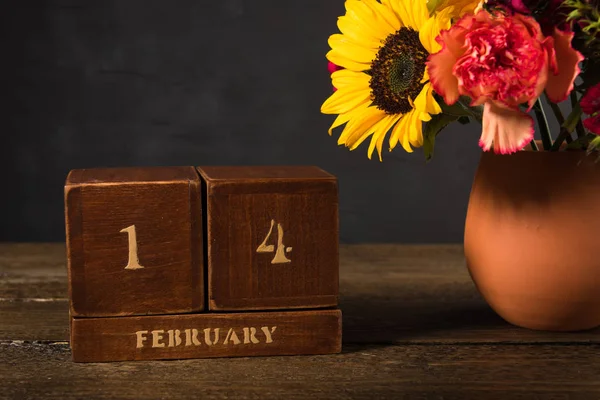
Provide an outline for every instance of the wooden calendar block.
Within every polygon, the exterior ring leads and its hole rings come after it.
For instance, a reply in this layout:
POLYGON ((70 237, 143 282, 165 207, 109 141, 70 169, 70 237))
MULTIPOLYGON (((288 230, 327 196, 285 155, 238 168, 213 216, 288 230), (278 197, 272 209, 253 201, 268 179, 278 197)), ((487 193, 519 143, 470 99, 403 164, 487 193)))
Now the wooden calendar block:
POLYGON ((95 362, 223 357, 291 355, 322 354, 340 353, 341 349, 341 312, 337 310, 309 310, 311 311, 261 312, 252 312, 219 314, 213 313, 178 315, 99 318, 77 318, 72 320, 72 357, 75 362, 95 362))
POLYGON ((164 167, 73 170, 68 176, 65 186, 65 207, 70 304, 72 317, 114 316, 181 313, 204 310, 204 302, 202 215, 199 176, 193 167, 164 167))
POLYGON ((336 178, 317 167, 240 167, 207 166, 198 168, 202 181, 206 215, 208 303, 210 310, 266 310, 332 307, 338 304, 338 195, 336 178))

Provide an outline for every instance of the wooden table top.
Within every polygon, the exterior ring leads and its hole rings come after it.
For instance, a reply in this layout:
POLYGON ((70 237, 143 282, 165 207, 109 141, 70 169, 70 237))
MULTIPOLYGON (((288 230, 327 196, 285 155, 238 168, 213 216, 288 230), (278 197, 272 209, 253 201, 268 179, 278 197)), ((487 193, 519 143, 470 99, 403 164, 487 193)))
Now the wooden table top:
POLYGON ((68 341, 68 306, 64 244, 0 244, 0 398, 15 399, 70 398, 127 399, 191 398, 198 399, 342 399, 346 398, 427 399, 600 399, 600 329, 575 333, 536 332, 511 326, 496 315, 479 296, 468 274, 460 245, 354 245, 341 247, 340 285, 343 316, 343 353, 338 355, 251 358, 239 358, 88 364, 78 364, 71 361, 68 341))

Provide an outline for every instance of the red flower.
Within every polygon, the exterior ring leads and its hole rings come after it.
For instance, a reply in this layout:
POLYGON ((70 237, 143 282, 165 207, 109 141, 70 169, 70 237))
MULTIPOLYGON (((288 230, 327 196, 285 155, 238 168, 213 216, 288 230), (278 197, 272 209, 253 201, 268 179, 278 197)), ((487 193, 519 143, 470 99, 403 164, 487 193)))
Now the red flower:
POLYGON ((595 113, 600 111, 600 83, 594 86, 590 87, 582 98, 580 104, 582 109, 584 113, 591 115, 595 113))
POLYGON ((582 111, 591 116, 583 121, 584 126, 594 134, 600 135, 600 84, 596 84, 595 86, 589 88, 581 100, 580 104, 582 111))
POLYGON ((586 129, 587 129, 591 132, 597 135, 600 135, 600 114, 597 115, 592 117, 586 118, 583 122, 583 123, 586 129))
MULTIPOLYGON (((344 68, 335 64, 330 61, 328 61, 328 70, 330 75, 339 70, 340 70, 344 68)), ((334 87, 333 86, 333 91, 335 91, 338 89, 334 87)))

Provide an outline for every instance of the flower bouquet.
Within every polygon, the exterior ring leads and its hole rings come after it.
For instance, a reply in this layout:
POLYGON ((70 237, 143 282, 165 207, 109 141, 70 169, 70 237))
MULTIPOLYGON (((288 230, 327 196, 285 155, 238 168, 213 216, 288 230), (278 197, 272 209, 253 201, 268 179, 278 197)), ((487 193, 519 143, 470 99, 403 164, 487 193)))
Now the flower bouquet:
POLYGON ((370 138, 368 157, 377 149, 380 161, 385 139, 389 132, 389 151, 400 144, 408 153, 422 146, 427 160, 432 158, 436 136, 451 123, 481 122, 482 130, 479 144, 483 150, 507 155, 522 150, 528 145, 538 151, 532 115, 536 117, 544 150, 581 149, 593 150, 600 146, 600 40, 600 14, 594 0, 380 0, 347 0, 345 4, 346 14, 338 19, 339 32, 330 36, 327 56, 334 92, 321 106, 322 113, 338 115, 328 132, 345 124, 337 142, 353 150, 370 138), (562 127, 553 140, 546 117, 548 106, 562 127), (569 99, 572 107, 569 115, 564 116, 558 104, 569 99), (590 116, 582 120, 583 113, 590 116))
POLYGON ((471 191, 465 224, 464 248, 467 267, 479 291, 494 310, 506 320, 518 326, 549 330, 578 330, 600 326, 600 259, 596 258, 600 208, 600 162, 589 154, 600 151, 600 14, 597 0, 349 0, 345 2, 346 13, 337 20, 340 32, 330 36, 328 58, 333 90, 320 109, 323 113, 337 115, 328 132, 343 126, 337 142, 354 150, 369 138, 368 158, 377 150, 380 162, 386 137, 390 152, 399 144, 408 152, 421 147, 428 162, 432 157, 436 138, 449 124, 479 122, 481 157, 471 191), (547 116, 551 112, 561 128, 551 133, 547 116), (540 140, 534 139, 536 125, 540 140))

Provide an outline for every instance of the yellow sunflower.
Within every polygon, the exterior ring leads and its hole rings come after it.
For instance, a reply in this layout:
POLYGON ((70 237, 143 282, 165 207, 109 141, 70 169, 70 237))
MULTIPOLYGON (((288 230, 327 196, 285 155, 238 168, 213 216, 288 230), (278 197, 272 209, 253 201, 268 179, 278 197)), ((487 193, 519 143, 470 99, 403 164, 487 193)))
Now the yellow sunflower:
POLYGON ((329 61, 342 68, 331 75, 333 85, 336 90, 320 107, 323 114, 339 114, 328 131, 331 136, 333 128, 346 124, 337 142, 353 150, 371 136, 371 141, 368 150, 369 160, 376 147, 381 162, 383 144, 386 134, 391 130, 389 141, 390 152, 399 142, 408 153, 423 145, 422 124, 431 119, 431 115, 441 113, 441 108, 434 98, 426 67, 427 55, 439 51, 442 46, 435 40, 441 29, 449 29, 451 6, 430 16, 426 0, 347 0, 345 4, 346 12, 344 16, 339 17, 337 25, 341 33, 330 35, 328 42, 332 49, 326 54, 329 61))

